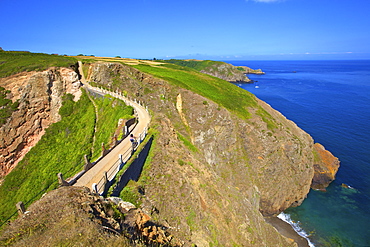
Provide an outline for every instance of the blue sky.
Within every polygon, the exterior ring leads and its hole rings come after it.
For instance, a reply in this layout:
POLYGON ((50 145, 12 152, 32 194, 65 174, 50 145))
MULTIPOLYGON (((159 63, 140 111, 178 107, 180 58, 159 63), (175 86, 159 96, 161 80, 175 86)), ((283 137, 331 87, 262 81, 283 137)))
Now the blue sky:
POLYGON ((72 55, 83 54, 101 56, 117 56, 135 58, 190 58, 224 60, 291 59, 370 59, 370 0, 219 0, 215 1, 207 0, 179 0, 175 1, 163 0, 110 0, 102 1, 90 0, 38 1, 20 0, 0 0, 0 46, 5 50, 26 50, 34 52, 53 53, 72 55))

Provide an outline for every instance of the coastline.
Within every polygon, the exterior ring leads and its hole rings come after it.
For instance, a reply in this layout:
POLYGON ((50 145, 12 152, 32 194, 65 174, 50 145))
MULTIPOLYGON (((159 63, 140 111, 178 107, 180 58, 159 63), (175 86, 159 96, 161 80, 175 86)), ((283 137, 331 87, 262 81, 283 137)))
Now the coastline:
POLYGON ((265 217, 265 221, 274 227, 279 233, 285 237, 292 239, 298 244, 298 247, 309 247, 308 241, 297 233, 290 224, 282 220, 277 217, 265 217))

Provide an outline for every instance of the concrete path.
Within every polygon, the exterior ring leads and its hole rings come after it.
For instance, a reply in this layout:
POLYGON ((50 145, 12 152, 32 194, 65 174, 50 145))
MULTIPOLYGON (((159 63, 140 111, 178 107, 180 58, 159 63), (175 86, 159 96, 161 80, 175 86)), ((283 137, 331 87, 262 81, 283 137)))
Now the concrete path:
MULTIPOLYGON (((131 152, 132 148, 132 145, 128 137, 126 137, 120 143, 105 156, 101 159, 90 169, 83 175, 77 180, 74 186, 85 186, 92 190, 92 184, 97 183, 103 178, 105 172, 109 170, 118 160, 120 154, 122 155, 131 152)), ((108 93, 115 97, 124 100, 127 104, 132 106, 135 110, 138 119, 138 123, 135 127, 131 132, 134 136, 134 137, 138 138, 140 134, 142 134, 147 127, 150 121, 150 115, 144 107, 137 103, 130 101, 126 98, 122 96, 112 93, 108 93)), ((86 83, 84 85, 90 90, 100 93, 99 89, 92 87, 86 83)), ((124 160, 125 163, 128 160, 124 160)))

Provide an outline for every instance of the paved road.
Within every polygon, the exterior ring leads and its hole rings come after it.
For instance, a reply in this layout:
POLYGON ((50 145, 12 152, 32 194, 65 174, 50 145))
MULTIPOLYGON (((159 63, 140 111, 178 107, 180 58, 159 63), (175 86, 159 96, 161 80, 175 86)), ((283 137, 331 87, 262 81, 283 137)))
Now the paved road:
MULTIPOLYGON (((94 183, 98 183, 103 176, 104 176, 104 172, 109 170, 115 163, 118 159, 120 154, 124 154, 132 150, 132 145, 129 139, 130 138, 126 138, 120 143, 89 170, 77 180, 74 186, 85 186, 91 189, 94 183)), ((140 105, 134 102, 129 101, 125 98, 121 96, 113 95, 124 100, 132 106, 133 106, 136 112, 138 120, 138 123, 135 127, 131 132, 135 137, 139 137, 140 134, 144 132, 148 125, 150 121, 150 116, 146 109, 140 105)), ((85 86, 94 91, 97 90, 85 83, 85 86)))

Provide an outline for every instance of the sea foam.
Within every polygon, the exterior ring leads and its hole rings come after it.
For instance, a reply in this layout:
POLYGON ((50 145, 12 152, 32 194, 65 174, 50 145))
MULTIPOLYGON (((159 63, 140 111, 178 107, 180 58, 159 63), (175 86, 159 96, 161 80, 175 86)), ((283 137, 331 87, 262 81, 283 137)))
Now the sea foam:
POLYGON ((301 236, 305 238, 308 242, 308 245, 311 247, 315 247, 315 246, 310 240, 308 237, 309 236, 300 226, 300 222, 293 222, 289 214, 282 212, 277 217, 285 222, 286 222, 291 225, 294 230, 301 236))

